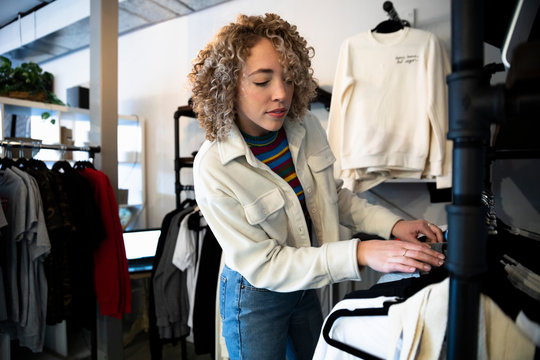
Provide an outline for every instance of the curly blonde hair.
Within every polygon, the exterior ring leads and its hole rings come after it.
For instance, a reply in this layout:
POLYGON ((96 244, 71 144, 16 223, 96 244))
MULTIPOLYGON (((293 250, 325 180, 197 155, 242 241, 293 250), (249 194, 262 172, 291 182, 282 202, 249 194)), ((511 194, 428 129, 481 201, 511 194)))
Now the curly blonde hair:
POLYGON ((317 84, 313 76, 311 61, 314 51, 299 34, 296 27, 275 14, 268 13, 263 16, 253 16, 239 15, 236 21, 225 26, 217 33, 213 41, 200 51, 193 62, 193 68, 188 77, 192 87, 193 111, 197 114, 200 125, 206 132, 206 138, 211 141, 224 139, 229 132, 236 118, 237 114, 235 107, 238 90, 238 79, 251 49, 260 39, 265 38, 269 39, 278 53, 286 78, 294 83, 294 93, 288 116, 292 119, 297 119, 303 116, 308 109, 310 101, 316 96, 317 84))

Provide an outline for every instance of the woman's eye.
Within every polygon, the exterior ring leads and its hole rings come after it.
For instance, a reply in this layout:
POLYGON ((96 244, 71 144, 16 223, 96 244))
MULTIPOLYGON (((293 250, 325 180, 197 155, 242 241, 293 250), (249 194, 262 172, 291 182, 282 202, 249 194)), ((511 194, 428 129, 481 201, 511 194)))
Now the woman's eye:
POLYGON ((254 84, 257 86, 261 86, 261 87, 266 85, 270 82, 268 81, 264 81, 262 82, 255 82, 254 84))

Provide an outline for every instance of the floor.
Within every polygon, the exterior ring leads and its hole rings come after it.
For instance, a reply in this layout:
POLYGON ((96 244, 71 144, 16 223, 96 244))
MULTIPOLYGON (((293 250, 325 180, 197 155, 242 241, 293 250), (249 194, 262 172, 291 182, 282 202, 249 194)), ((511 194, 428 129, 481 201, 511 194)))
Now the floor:
MULTIPOLYGON (((123 359, 112 359, 116 360, 151 360, 148 333, 148 276, 132 277, 132 313, 123 315, 122 326, 124 343, 123 350, 123 359)), ((3 359, 0 350, 0 360, 91 360, 91 335, 89 331, 84 329, 69 329, 61 331, 61 338, 67 341, 68 356, 63 356, 46 349, 40 353, 32 353, 29 349, 18 346, 15 341, 10 344, 11 359, 3 359)), ((162 360, 182 360, 182 349, 181 345, 164 344, 162 360)), ((209 360, 213 358, 210 354, 196 355, 192 342, 186 341, 187 360, 209 360)))
MULTIPOLYGON (((90 335, 83 331, 69 342, 69 354, 67 357, 61 356, 50 351, 46 350, 41 353, 33 353, 26 348, 18 347, 14 344, 11 345, 11 360, 57 360, 61 359, 66 360, 91 360, 90 343, 90 335)), ((123 360, 150 360, 150 351, 147 333, 141 332, 134 337, 130 344, 124 347, 123 352, 123 360)), ((167 344, 163 346, 163 355, 162 360, 181 360, 181 345, 167 344)), ((193 344, 187 341, 187 360, 209 360, 213 357, 209 354, 198 355, 194 353, 193 344)), ((0 359, 4 360, 10 359, 0 359)))

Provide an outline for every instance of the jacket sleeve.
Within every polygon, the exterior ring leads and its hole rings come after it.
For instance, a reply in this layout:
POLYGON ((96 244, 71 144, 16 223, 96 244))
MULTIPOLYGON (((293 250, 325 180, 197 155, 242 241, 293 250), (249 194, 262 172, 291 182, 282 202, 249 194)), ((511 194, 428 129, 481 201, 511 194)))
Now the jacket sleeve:
POLYGON ((354 231, 377 235, 387 240, 392 236, 391 231, 396 222, 403 219, 386 208, 378 205, 370 204, 367 200, 359 197, 348 189, 343 187, 343 181, 337 178, 336 186, 338 193, 340 223, 354 231))
MULTIPOLYGON (((370 204, 367 200, 359 197, 349 189, 343 186, 344 181, 336 177, 334 180, 337 194, 337 208, 339 216, 339 223, 355 232, 362 232, 377 235, 388 240, 391 235, 391 231, 396 222, 402 219, 388 209, 382 206, 370 204)), ((313 126, 309 136, 314 137, 318 137, 318 148, 325 148, 327 143, 323 129, 319 122, 315 119, 309 122, 313 126)), ((335 160, 334 165, 338 160, 335 160)))
POLYGON ((312 288, 318 288, 336 282, 361 279, 360 271, 356 259, 357 240, 334 242, 317 247, 305 246, 292 246, 286 243, 287 236, 281 240, 271 234, 272 230, 264 227, 275 220, 283 226, 275 228, 275 232, 286 231, 292 224, 286 221, 284 207, 289 205, 279 199, 279 192, 265 194, 257 200, 258 204, 241 204, 222 179, 227 175, 221 174, 213 167, 200 160, 205 154, 198 153, 194 167, 194 181, 198 206, 222 248, 227 266, 243 275, 253 286, 280 292, 287 292, 312 288), (214 170, 201 172, 202 168, 214 170), (283 222, 278 218, 283 216, 283 222))

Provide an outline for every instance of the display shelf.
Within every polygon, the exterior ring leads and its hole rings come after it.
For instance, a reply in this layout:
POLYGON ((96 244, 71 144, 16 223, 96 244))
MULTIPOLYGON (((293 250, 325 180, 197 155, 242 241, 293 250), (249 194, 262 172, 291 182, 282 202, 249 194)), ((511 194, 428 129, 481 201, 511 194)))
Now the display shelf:
POLYGON ((393 178, 385 180, 385 183, 436 183, 436 179, 430 179, 422 178, 418 179, 414 178, 393 178))
MULTIPOLYGON (((13 98, 5 97, 0 97, 0 141, 8 137, 39 139, 42 144, 49 144, 41 147, 33 157, 43 161, 49 165, 59 160, 66 160, 72 162, 80 160, 88 160, 88 154, 81 152, 64 152, 61 145, 85 148, 91 146, 98 146, 102 144, 90 144, 89 137, 91 124, 90 117, 90 110, 86 109, 13 98), (50 112, 50 118, 54 118, 55 122, 51 123, 49 119, 41 119, 42 112, 50 112), (11 121, 13 115, 16 121, 11 121)), ((130 207, 134 206, 140 207, 143 214, 138 217, 137 225, 146 226, 146 216, 143 205, 146 200, 145 136, 144 119, 136 115, 129 115, 119 114, 118 119, 118 131, 117 135, 118 189, 127 190, 127 201, 118 205, 130 207)), ((11 152, 15 158, 20 154, 11 152)))

